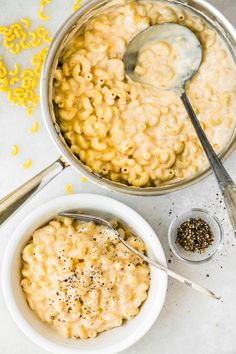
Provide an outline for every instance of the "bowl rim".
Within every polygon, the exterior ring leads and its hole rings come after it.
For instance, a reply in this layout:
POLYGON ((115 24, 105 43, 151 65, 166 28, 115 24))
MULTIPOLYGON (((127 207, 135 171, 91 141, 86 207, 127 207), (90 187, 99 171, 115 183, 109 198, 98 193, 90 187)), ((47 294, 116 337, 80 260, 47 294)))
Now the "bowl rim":
MULTIPOLYGON (((117 344, 112 343, 107 348, 97 349, 77 349, 65 348, 40 334, 30 323, 23 315, 16 302, 13 293, 11 278, 14 256, 16 254, 18 245, 31 225, 32 226, 40 217, 45 219, 45 211, 53 211, 57 205, 59 210, 55 211, 55 216, 60 209, 60 204, 62 208, 64 203, 79 200, 83 209, 83 202, 90 202, 92 207, 99 202, 101 206, 107 202, 111 208, 111 214, 116 215, 116 209, 121 208, 126 212, 130 221, 131 228, 137 218, 146 230, 144 232, 146 239, 152 240, 151 250, 166 267, 167 264, 165 254, 159 239, 156 233, 145 219, 137 212, 125 204, 109 197, 104 196, 97 194, 93 194, 81 193, 54 198, 50 201, 42 204, 23 219, 13 233, 7 245, 5 253, 2 261, 1 280, 3 292, 3 296, 8 309, 14 321, 24 334, 33 342, 43 349, 56 354, 110 354, 117 353, 128 348, 144 336, 152 326, 158 317, 163 307, 165 301, 167 290, 168 278, 166 274, 154 268, 151 269, 162 275, 162 287, 156 303, 152 301, 155 306, 155 311, 151 311, 144 321, 138 325, 136 330, 126 339, 117 344)), ((101 211, 104 209, 101 207, 101 211)))

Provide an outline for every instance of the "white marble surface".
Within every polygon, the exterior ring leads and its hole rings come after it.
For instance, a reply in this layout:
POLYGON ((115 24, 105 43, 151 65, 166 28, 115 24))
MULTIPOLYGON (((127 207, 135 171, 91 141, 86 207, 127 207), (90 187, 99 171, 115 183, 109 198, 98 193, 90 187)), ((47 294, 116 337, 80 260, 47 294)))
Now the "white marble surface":
MULTIPOLYGON (((200 183, 183 191, 162 197, 142 198, 132 197, 106 191, 88 182, 83 184, 80 177, 73 169, 69 168, 58 177, 26 206, 7 224, 0 231, 0 261, 4 253, 4 250, 12 232, 19 222, 28 212, 44 202, 54 197, 65 194, 65 185, 71 182, 74 192, 93 192, 111 196, 126 203, 142 214, 150 223, 158 234, 166 253, 167 259, 171 260, 169 267, 212 289, 223 297, 223 302, 215 302, 194 291, 190 290, 178 283, 170 280, 166 303, 158 320, 146 336, 134 346, 123 353, 130 354, 168 354, 172 353, 177 354, 236 354, 236 284, 235 280, 236 258, 235 239, 229 227, 228 220, 223 207, 216 194, 217 188, 215 180, 212 176, 200 183), (167 242, 167 229, 175 215, 191 207, 203 207, 216 214, 223 223, 225 231, 225 242, 222 250, 213 261, 199 266, 185 264, 171 257, 167 242)), ((23 109, 11 106, 6 100, 5 95, 1 93, 0 102, 1 131, 0 136, 0 199, 57 158, 58 153, 51 142, 44 128, 39 107, 35 112, 32 118, 28 118, 23 109), (36 119, 40 122, 40 131, 34 135, 29 135, 28 130, 36 119), (15 157, 9 156, 13 144, 19 145, 20 149, 19 155, 15 157), (27 170, 22 170, 21 165, 27 158, 32 158, 32 167, 27 170)), ((0 293, 0 352, 4 354, 47 354, 43 350, 33 344, 24 336, 11 319, 0 293)), ((41 22, 37 18, 37 12, 39 5, 39 1, 21 0, 0 0, 1 24, 7 24, 17 20, 22 16, 31 17, 34 28, 41 22)), ((60 24, 71 12, 72 0, 53 0, 46 10, 50 13, 50 21, 43 23, 54 33, 60 24)), ((232 22, 236 25, 236 0, 211 0, 232 22)), ((236 180, 236 152, 226 161, 226 166, 236 180)), ((15 62, 6 54, 0 43, 0 54, 9 61, 15 62)), ((22 64, 29 60, 27 52, 18 59, 22 64)))

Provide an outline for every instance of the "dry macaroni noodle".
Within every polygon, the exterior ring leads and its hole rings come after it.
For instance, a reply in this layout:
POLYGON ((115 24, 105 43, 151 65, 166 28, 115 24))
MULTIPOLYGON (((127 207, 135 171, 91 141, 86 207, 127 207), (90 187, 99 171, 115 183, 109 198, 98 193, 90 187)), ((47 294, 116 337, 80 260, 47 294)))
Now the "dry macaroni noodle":
POLYGON ((12 147, 11 154, 12 156, 16 156, 19 152, 19 147, 17 145, 13 145, 12 147))
POLYGON ((33 55, 32 60, 33 69, 29 68, 21 71, 19 65, 15 64, 14 70, 10 71, 8 69, 0 56, 0 91, 7 92, 8 94, 8 100, 12 103, 16 105, 24 107, 27 109, 27 113, 31 116, 33 108, 37 106, 40 97, 36 95, 36 89, 40 76, 41 71, 48 47, 44 47, 37 54, 33 55))
POLYGON ((27 159, 25 163, 22 164, 22 168, 25 169, 26 169, 30 168, 32 163, 30 159, 27 159))
POLYGON ((72 11, 77 11, 79 8, 81 4, 81 0, 74 0, 74 3, 72 7, 72 11))
POLYGON ((46 4, 51 3, 51 0, 40 0, 40 8, 38 12, 38 15, 39 19, 45 21, 43 20, 48 20, 49 18, 48 16, 44 14, 44 12, 46 4))
POLYGON ((73 191, 72 186, 71 184, 67 184, 65 188, 66 193, 70 195, 70 193, 71 195, 73 191))
POLYGON ((33 125, 29 130, 30 133, 33 134, 37 132, 39 128, 39 124, 36 120, 33 125))

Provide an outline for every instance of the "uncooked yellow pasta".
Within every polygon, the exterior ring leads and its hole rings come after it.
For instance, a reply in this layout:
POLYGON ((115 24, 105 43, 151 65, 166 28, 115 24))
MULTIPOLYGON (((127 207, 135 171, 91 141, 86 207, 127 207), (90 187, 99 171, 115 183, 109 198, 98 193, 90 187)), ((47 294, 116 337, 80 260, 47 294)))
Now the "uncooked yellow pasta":
POLYGON ((81 177, 81 182, 84 183, 87 181, 87 178, 84 176, 81 177))
POLYGON ((27 49, 31 47, 35 47, 39 46, 43 43, 50 43, 52 39, 48 34, 48 30, 43 27, 44 26, 40 26, 35 30, 30 30, 29 28, 30 24, 30 20, 25 18, 20 20, 25 24, 23 28, 21 23, 14 23, 8 26, 0 26, 0 33, 3 37, 3 43, 5 48, 9 49, 10 53, 14 55, 19 54, 23 49, 27 49))
POLYGON ((72 186, 71 184, 67 184, 65 188, 66 193, 70 195, 70 193, 71 195, 73 191, 72 186))
POLYGON ((38 15, 39 19, 44 21, 49 19, 50 18, 46 15, 44 13, 45 8, 46 4, 50 3, 52 1, 50 0, 41 0, 40 3, 40 8, 38 12, 38 15))
POLYGON ((36 120, 33 125, 29 130, 30 133, 33 134, 37 132, 39 128, 39 124, 36 120))
MULTIPOLYGON (((38 105, 39 97, 36 90, 37 90, 42 67, 48 48, 47 46, 39 50, 39 52, 32 56, 32 62, 33 68, 23 68, 21 71, 19 64, 15 62, 13 70, 10 70, 5 64, 2 58, 0 58, 0 91, 6 92, 8 95, 8 100, 13 104, 26 108, 28 115, 32 115, 33 109, 38 105)), ((21 17, 20 21, 7 26, 0 26, 0 33, 3 37, 3 45, 13 55, 19 54, 23 50, 33 47, 39 47, 44 43, 49 44, 52 40, 47 29, 41 25, 34 30, 30 29, 31 23, 29 18, 21 17)), ((38 124, 36 121, 30 130, 32 133, 38 131, 38 124)), ((45 5, 52 0, 41 0, 40 5, 42 11, 45 5)), ((41 19, 45 16, 41 13, 41 19)))
POLYGON ((12 147, 11 154, 12 156, 16 156, 19 152, 19 147, 17 145, 13 145, 12 147))
MULTIPOLYGON (((202 125, 212 145, 220 152, 228 142, 235 126, 236 116, 236 71, 231 57, 218 35, 204 20, 188 11, 165 2, 138 1, 116 7, 88 21, 78 35, 67 45, 60 59, 60 64, 55 72, 54 101, 58 105, 59 121, 62 132, 72 151, 86 165, 98 174, 111 180, 137 187, 157 186, 161 184, 188 178, 206 167, 207 161, 198 139, 185 110, 177 94, 173 92, 153 90, 132 81, 126 77, 122 59, 128 43, 136 34, 152 25, 168 22, 180 23, 187 26, 195 32, 203 46, 203 60, 199 71, 187 86, 187 92, 202 125)), ((168 61, 174 60, 174 53, 164 41, 148 51, 140 70, 147 70, 149 62, 157 61, 165 63, 162 72, 156 70, 160 80, 171 80, 173 73, 168 61)))
MULTIPOLYGON (((95 338, 97 334, 115 327, 122 325, 123 321, 131 319, 138 314, 140 307, 147 297, 147 293, 150 283, 149 266, 142 260, 127 249, 118 239, 111 230, 104 226, 94 224, 93 222, 85 223, 66 218, 56 218, 33 233, 31 241, 27 244, 23 251, 22 286, 29 305, 39 318, 56 329, 64 336, 69 338, 80 339, 95 338)), ((133 247, 144 254, 146 250, 144 242, 127 229, 120 227, 117 221, 113 221, 114 226, 122 237, 133 247)))
MULTIPOLYGON (((33 110, 37 105, 40 97, 36 94, 36 90, 38 85, 41 71, 48 48, 49 47, 44 47, 37 53, 32 57, 32 62, 33 68, 25 68, 21 70, 19 64, 15 63, 13 70, 9 71, 4 62, 2 58, 0 58, 0 91, 8 92, 8 100, 13 104, 26 108, 29 115, 31 115, 33 110)), ((46 36, 48 33, 46 30, 46 36)))
POLYGON ((29 159, 27 159, 25 163, 22 164, 22 168, 24 169, 27 169, 31 167, 32 161, 29 159))
POLYGON ((38 12, 39 19, 44 20, 48 20, 49 18, 49 16, 43 14, 43 9, 41 8, 38 12))
POLYGON ((15 63, 14 66, 14 70, 10 71, 9 74, 11 76, 17 76, 18 75, 20 71, 20 67, 19 64, 15 63))
POLYGON ((9 83, 10 81, 10 85, 14 85, 15 83, 20 81, 21 79, 18 77, 12 77, 14 78, 10 79, 9 83))
POLYGON ((72 7, 72 11, 77 11, 79 8, 81 4, 81 0, 74 0, 74 3, 72 7))
POLYGON ((31 23, 29 19, 27 18, 22 17, 21 20, 21 22, 23 22, 26 29, 28 29, 29 28, 31 23))

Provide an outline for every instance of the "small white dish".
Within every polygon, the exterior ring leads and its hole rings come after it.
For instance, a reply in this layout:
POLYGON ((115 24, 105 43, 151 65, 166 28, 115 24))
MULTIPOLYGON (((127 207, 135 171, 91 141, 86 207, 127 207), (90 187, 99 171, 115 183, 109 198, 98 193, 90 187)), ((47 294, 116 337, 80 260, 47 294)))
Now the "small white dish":
POLYGON ((172 251, 176 257, 188 263, 199 264, 211 260, 217 253, 220 249, 223 241, 223 228, 220 222, 216 217, 212 215, 207 211, 202 209, 195 208, 185 212, 175 219, 174 219, 169 228, 168 237, 169 244, 172 251), (176 242, 177 236, 177 231, 181 224, 185 222, 191 218, 200 218, 204 220, 210 227, 212 231, 214 236, 214 240, 212 244, 205 251, 201 253, 197 252, 190 252, 186 251, 176 242))
POLYGON ((147 222, 136 212, 124 204, 113 199, 98 195, 86 194, 77 194, 79 195, 64 196, 53 200, 41 206, 24 219, 15 231, 10 240, 6 250, 2 266, 2 284, 3 294, 8 308, 13 318, 22 331, 34 342, 49 352, 57 354, 114 354, 126 349, 139 340, 151 327, 159 315, 165 301, 167 286, 167 275, 163 272, 151 266, 151 280, 150 287, 147 299, 141 308, 139 314, 133 319, 127 322, 120 327, 102 333, 94 339, 80 340, 66 339, 62 337, 52 328, 47 324, 43 323, 28 306, 20 284, 21 276, 21 252, 29 240, 34 230, 43 225, 56 216, 58 212, 68 209, 89 210, 89 211, 96 210, 101 213, 108 214, 120 220, 125 224, 129 225, 133 230, 146 244, 148 256, 153 259, 157 260, 166 266, 166 261, 164 252, 156 234, 147 222))

